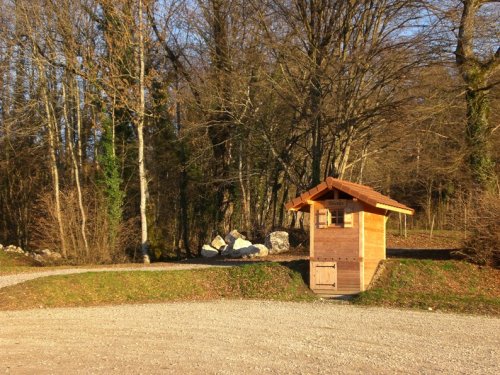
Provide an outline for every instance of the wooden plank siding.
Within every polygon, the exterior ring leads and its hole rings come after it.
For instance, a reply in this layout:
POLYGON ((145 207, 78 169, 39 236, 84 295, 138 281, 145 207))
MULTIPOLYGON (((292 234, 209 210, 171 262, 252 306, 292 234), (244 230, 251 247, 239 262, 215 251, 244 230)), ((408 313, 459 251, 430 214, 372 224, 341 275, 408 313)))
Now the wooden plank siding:
POLYGON ((335 263, 337 287, 334 294, 351 294, 366 290, 372 280, 380 261, 386 258, 386 225, 388 212, 400 212, 412 215, 414 210, 392 199, 377 192, 371 187, 330 177, 326 177, 325 181, 298 196, 284 205, 287 209, 296 211, 309 212, 310 248, 310 266, 311 274, 310 285, 311 289, 318 293, 324 293, 323 287, 330 288, 334 275, 329 268, 335 263), (313 269, 316 264, 321 264, 324 269, 313 269), (322 286, 316 289, 314 279, 318 280, 317 286, 322 286), (331 263, 329 267, 327 262, 331 263))
MULTIPOLYGON (((359 212, 361 207, 358 203, 351 202, 353 210, 353 222, 352 227, 348 228, 338 227, 318 228, 317 219, 318 211, 325 208, 321 201, 315 201, 310 207, 311 217, 311 249, 310 253, 311 259, 311 268, 312 274, 314 265, 320 262, 336 262, 337 268, 337 287, 334 293, 345 294, 355 293, 360 291, 360 261, 359 242, 360 238, 359 233, 359 212)), ((311 290, 318 292, 324 292, 324 288, 316 288, 313 279, 311 279, 311 290)))
POLYGON ((374 275, 380 261, 380 260, 385 259, 385 228, 386 220, 385 211, 366 205, 365 204, 364 211, 364 290, 368 287, 374 275))

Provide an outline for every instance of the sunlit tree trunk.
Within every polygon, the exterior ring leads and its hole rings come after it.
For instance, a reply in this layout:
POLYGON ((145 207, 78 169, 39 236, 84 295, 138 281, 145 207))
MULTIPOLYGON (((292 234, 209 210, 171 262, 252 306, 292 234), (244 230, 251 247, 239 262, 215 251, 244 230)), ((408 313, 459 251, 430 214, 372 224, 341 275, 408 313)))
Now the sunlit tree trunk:
POLYGON ((138 53, 139 61, 139 109, 137 115, 138 149, 139 181, 140 179, 140 207, 141 229, 141 249, 144 263, 146 264, 150 263, 148 248, 148 235, 147 214, 146 210, 147 206, 147 180, 144 157, 144 133, 145 111, 145 71, 144 36, 143 11, 143 4, 142 0, 139 0, 138 10, 139 28, 139 49, 138 53))
POLYGON ((55 213, 59 232, 61 251, 62 256, 66 258, 67 256, 67 250, 65 233, 63 223, 60 196, 60 190, 59 173, 57 165, 56 150, 56 138, 57 126, 54 121, 52 113, 45 75, 45 70, 38 54, 35 54, 36 63, 39 71, 41 89, 46 115, 48 135, 49 145, 50 169, 51 171, 53 186, 53 191, 55 203, 55 213))
MULTIPOLYGON (((86 223, 87 219, 83 202, 79 165, 74 151, 72 135, 73 136, 72 127, 68 113, 68 105, 65 84, 62 85, 63 105, 63 111, 66 124, 66 128, 68 132, 67 138, 68 140, 68 145, 67 145, 72 163, 72 167, 77 191, 78 201, 81 219, 80 228, 86 257, 89 258, 89 248, 86 231, 86 223)), ((78 124, 77 129, 81 128, 80 124, 81 120, 79 106, 79 95, 75 95, 77 110, 76 120, 78 124)), ((75 89, 77 92, 78 88, 75 89)))

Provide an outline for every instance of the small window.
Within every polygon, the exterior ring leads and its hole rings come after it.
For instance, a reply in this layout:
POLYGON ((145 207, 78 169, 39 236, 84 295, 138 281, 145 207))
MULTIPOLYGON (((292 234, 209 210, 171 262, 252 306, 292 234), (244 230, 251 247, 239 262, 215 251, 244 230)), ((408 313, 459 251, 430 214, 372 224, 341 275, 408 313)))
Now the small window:
POLYGON ((344 209, 334 209, 330 211, 331 213, 331 221, 330 225, 335 226, 343 226, 344 222, 344 209))

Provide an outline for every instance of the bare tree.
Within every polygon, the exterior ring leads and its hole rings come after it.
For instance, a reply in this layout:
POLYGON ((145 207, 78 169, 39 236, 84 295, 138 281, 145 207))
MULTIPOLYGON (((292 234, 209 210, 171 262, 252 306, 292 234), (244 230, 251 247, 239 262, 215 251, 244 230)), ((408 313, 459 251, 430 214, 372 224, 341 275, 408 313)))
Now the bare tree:
MULTIPOLYGON (((483 188, 489 190, 497 188, 497 179, 491 154, 491 135, 493 128, 489 121, 489 92, 493 86, 499 83, 490 80, 494 73, 500 66, 500 45, 495 52, 481 57, 475 49, 474 37, 476 26, 476 22, 480 8, 488 3, 497 3, 497 1, 473 0, 462 0, 463 6, 459 26, 459 31, 455 53, 457 66, 466 85, 465 99, 467 104, 467 119, 466 136, 469 147, 469 165, 475 182, 483 188)), ((497 26, 499 21, 497 17, 497 26)))

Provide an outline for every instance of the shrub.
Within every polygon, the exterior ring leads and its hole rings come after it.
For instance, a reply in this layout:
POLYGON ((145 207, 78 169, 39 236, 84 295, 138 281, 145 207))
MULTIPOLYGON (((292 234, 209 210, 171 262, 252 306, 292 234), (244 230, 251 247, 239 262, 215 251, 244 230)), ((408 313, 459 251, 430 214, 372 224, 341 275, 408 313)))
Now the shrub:
POLYGON ((488 265, 496 268, 500 268, 500 253, 499 249, 500 243, 500 198, 492 195, 484 195, 477 199, 477 202, 471 215, 469 223, 469 233, 466 240, 464 241, 463 248, 459 253, 462 257, 471 262, 481 265, 488 265))
MULTIPOLYGON (((76 190, 65 190, 60 193, 62 215, 67 257, 73 263, 105 263, 126 260, 126 247, 137 246, 137 240, 140 236, 134 223, 120 221, 116 223, 110 223, 106 200, 97 191, 84 191, 83 200, 87 218, 86 233, 90 253, 86 253, 81 231, 81 215, 78 203, 78 198, 76 190)), ((53 192, 47 192, 42 194, 37 204, 35 218, 32 227, 33 238, 31 244, 37 248, 48 248, 52 250, 60 251, 61 245, 53 192)))

